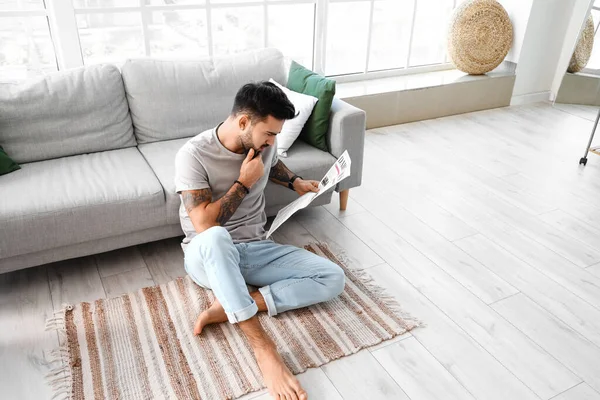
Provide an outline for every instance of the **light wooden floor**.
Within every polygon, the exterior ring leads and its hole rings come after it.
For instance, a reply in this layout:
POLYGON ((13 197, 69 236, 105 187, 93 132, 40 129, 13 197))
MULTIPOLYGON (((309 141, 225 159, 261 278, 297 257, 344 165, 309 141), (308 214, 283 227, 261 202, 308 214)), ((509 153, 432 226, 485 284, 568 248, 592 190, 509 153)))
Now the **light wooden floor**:
POLYGON ((594 106, 575 104, 556 103, 553 105, 557 108, 574 115, 587 119, 594 121, 597 117, 599 106, 594 106))
MULTIPOLYGON (((348 212, 337 212, 337 203, 300 212, 277 232, 276 241, 300 245, 317 240, 327 242, 334 250, 344 252, 354 267, 365 269, 401 301, 404 309, 423 320, 427 325, 394 340, 299 375, 312 399, 437 399, 526 400, 531 399, 600 400, 600 157, 591 155, 586 168, 578 165, 593 122, 545 103, 485 111, 373 130, 368 133, 363 186, 351 191, 348 212)), ((56 344, 56 335, 43 330, 45 318, 62 304, 116 295, 184 274, 178 238, 2 275, 0 277, 0 386, 4 399, 50 398, 42 377, 47 367, 47 350, 56 344)), ((268 399, 264 391, 245 398, 268 399)))

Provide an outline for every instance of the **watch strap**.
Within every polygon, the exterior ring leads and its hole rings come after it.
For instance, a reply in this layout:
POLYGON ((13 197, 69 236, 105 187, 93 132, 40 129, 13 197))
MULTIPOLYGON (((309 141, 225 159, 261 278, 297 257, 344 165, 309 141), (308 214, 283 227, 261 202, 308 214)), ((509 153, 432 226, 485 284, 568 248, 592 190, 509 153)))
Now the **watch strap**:
POLYGON ((288 187, 292 190, 295 191, 294 187, 293 186, 293 182, 297 179, 299 178, 302 179, 300 176, 296 175, 295 175, 291 177, 288 183, 288 187))

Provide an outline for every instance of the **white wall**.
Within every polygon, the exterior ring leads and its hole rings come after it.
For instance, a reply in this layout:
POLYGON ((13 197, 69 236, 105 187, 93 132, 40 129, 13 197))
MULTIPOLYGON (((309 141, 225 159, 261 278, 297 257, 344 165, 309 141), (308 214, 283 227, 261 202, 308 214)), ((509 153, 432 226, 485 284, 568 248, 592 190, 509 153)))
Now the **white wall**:
POLYGON ((506 10, 509 16, 513 26, 513 43, 511 49, 507 55, 506 60, 514 63, 518 63, 519 58, 521 51, 532 6, 534 0, 498 0, 506 10))
POLYGON ((572 13, 573 3, 577 0, 534 0, 530 14, 526 32, 516 70, 515 86, 513 90, 513 97, 524 96, 541 93, 549 93, 552 84, 554 79, 558 63, 563 47, 564 39, 572 13))
POLYGON ((500 0, 511 17, 515 33, 515 43, 506 59, 517 63, 515 84, 511 104, 518 104, 526 102, 549 100, 551 93, 556 93, 567 67, 584 20, 593 0, 500 0))

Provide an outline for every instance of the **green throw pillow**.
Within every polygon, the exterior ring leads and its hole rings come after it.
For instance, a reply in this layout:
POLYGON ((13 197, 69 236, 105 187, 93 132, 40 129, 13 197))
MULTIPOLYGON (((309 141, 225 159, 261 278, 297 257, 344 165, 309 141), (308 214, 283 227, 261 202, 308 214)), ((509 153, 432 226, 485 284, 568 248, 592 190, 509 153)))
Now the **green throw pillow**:
POLYGON ((332 103, 335 93, 335 81, 323 77, 297 63, 292 61, 288 78, 287 87, 291 90, 316 97, 318 100, 309 118, 300 134, 300 138, 311 145, 324 151, 328 151, 327 140, 327 133, 329 125, 330 113, 332 103))
POLYGON ((21 168, 21 167, 10 158, 8 156, 1 146, 0 147, 0 175, 3 175, 12 172, 21 168))

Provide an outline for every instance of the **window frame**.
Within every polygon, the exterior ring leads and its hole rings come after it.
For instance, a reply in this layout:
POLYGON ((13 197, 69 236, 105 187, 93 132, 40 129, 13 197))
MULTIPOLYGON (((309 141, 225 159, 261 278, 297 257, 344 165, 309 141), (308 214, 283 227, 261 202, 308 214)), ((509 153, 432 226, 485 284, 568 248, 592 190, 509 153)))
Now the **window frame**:
MULTIPOLYGON (((52 37, 52 33, 49 24, 49 16, 46 7, 37 9, 5 10, 0 10, 0 23, 6 18, 21 18, 42 17, 46 18, 46 21, 48 25, 48 33, 53 47, 54 53, 56 56, 56 46, 52 37)), ((23 66, 13 65, 9 65, 7 66, 0 66, 0 73, 5 72, 15 71, 19 71, 23 69, 23 66)), ((56 66, 56 70, 60 70, 55 56, 55 63, 50 64, 56 66)))
MULTIPOLYGON (((170 10, 176 11, 187 10, 206 10, 208 57, 213 56, 214 50, 211 10, 231 7, 262 6, 264 11, 263 42, 265 48, 268 44, 269 32, 268 14, 270 5, 314 4, 315 13, 314 22, 312 65, 306 65, 318 74, 325 75, 328 16, 329 3, 369 2, 367 53, 364 69, 360 72, 341 75, 327 75, 332 79, 341 82, 349 82, 453 69, 453 65, 448 62, 447 54, 442 63, 423 66, 410 67, 409 63, 413 42, 414 26, 418 0, 412 0, 413 8, 406 61, 403 67, 377 71, 369 71, 368 67, 370 58, 375 0, 258 0, 246 2, 216 3, 206 0, 201 4, 146 5, 144 0, 139 0, 138 6, 75 8, 71 0, 45 0, 45 9, 34 10, 0 11, 0 18, 14 16, 37 16, 42 15, 47 17, 59 71, 83 66, 84 62, 77 24, 77 15, 100 13, 114 13, 137 12, 141 13, 142 28, 145 56, 151 56, 148 29, 151 13, 155 11, 170 10)), ((453 6, 456 7, 458 0, 453 0, 453 6)))

